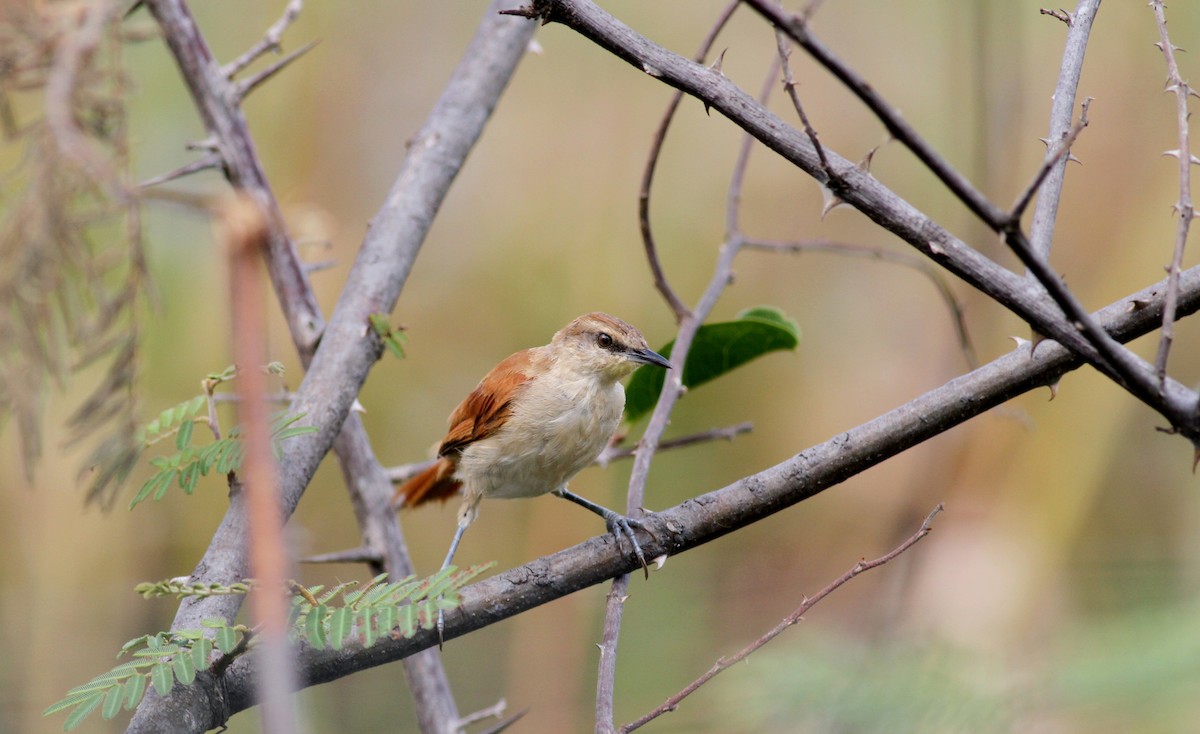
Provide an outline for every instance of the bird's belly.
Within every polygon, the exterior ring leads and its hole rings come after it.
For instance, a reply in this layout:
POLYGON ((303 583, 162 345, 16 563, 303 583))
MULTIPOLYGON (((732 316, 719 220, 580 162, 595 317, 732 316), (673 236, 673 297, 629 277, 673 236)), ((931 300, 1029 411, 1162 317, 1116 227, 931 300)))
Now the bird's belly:
POLYGON ((563 398, 552 410, 540 405, 535 410, 515 411, 502 429, 492 436, 469 446, 462 454, 457 473, 468 491, 495 498, 521 498, 538 496, 561 488, 577 473, 593 461, 605 447, 617 427, 623 407, 623 392, 610 398, 606 395, 583 400, 563 398))

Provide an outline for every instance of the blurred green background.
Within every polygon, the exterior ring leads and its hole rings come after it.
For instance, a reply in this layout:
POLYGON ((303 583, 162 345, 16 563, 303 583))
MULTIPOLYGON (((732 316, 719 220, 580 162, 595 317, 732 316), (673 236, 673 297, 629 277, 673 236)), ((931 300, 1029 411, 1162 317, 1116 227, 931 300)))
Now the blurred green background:
MULTIPOLYGON (((633 580, 619 653, 618 721, 632 720, 768 629, 859 558, 879 556, 912 532, 937 501, 947 503, 933 535, 895 563, 852 582, 767 648, 720 676, 648 732, 1184 732, 1200 721, 1200 507, 1190 445, 1156 430, 1164 421, 1090 370, 1067 377, 1053 402, 1045 389, 1025 396, 758 525, 670 561, 647 582, 633 580)), ((498 359, 548 337, 576 314, 603 309, 633 322, 658 346, 673 336, 673 320, 653 288, 637 233, 635 197, 650 139, 671 91, 562 27, 538 31, 539 53, 528 55, 442 210, 394 314, 408 329, 407 360, 383 359, 360 396, 377 453, 387 465, 425 459, 455 404, 498 359)), ((752 435, 659 456, 651 473, 647 505, 659 510, 762 469, 930 390, 968 369, 948 313, 930 282, 909 269, 818 254, 783 256, 744 252, 714 320, 765 302, 785 310, 804 330, 799 352, 773 355, 684 398, 667 435, 753 420, 752 435)), ((39 714, 69 688, 111 667, 124 640, 169 626, 175 604, 138 598, 134 583, 190 574, 227 502, 220 481, 125 512, 128 490, 111 514, 85 509, 74 478, 84 452, 62 448, 64 419, 100 376, 89 371, 46 405, 47 454, 32 486, 22 480, 13 427, 0 436, 0 643, 0 731, 57 731, 64 719, 39 714)), ((406 149, 472 34, 485 2, 311 2, 284 40, 289 50, 316 39, 320 46, 245 104, 260 154, 297 238, 331 243, 304 249, 306 259, 338 261, 312 278, 327 312, 406 149)), ((1030 0, 827 1, 814 20, 817 34, 879 89, 934 146, 1002 206, 1012 201, 1039 164, 1065 28, 1030 0)), ((1108 2, 1099 11, 1079 94, 1096 98, 1067 179, 1052 260, 1084 303, 1095 309, 1161 278, 1172 248, 1177 185, 1175 119, 1152 13, 1143 3, 1108 2)), ((511 710, 531 709, 515 732, 590 731, 604 589, 598 586, 449 644, 443 654, 463 713, 506 699, 511 710)), ((178 206, 150 203, 146 224, 161 307, 150 317, 141 365, 145 417, 196 394, 201 377, 230 363, 225 275, 206 220, 178 206)), ((665 149, 653 202, 655 230, 671 281, 690 304, 708 279, 724 230, 724 197, 740 134, 729 122, 686 100, 665 149)), ((846 92, 797 51, 793 58, 800 94, 823 143, 854 160, 879 144, 871 172, 987 255, 1016 263, 846 92)), ((780 239, 824 238, 904 251, 904 245, 845 207, 822 218, 818 186, 760 148, 752 158, 742 209, 747 233, 780 239)), ((130 101, 138 177, 154 175, 191 159, 182 146, 203 131, 163 45, 150 41, 125 50, 136 91, 130 101)), ((602 532, 596 519, 556 499, 487 503, 460 550, 458 560, 514 566, 602 532)), ((399 664, 301 692, 297 700, 310 732, 416 731, 399 664)), ((289 527, 299 556, 354 547, 359 536, 335 467, 322 468, 289 527)), ((613 0, 606 8, 665 47, 690 56, 723 2, 613 0)), ((209 0, 193 8, 219 59, 237 56, 276 18, 283 4, 209 0)), ((727 76, 756 91, 775 50, 771 31, 744 9, 720 41, 727 76)), ((1006 353, 1027 330, 1015 317, 956 284, 981 361, 1006 353)), ((418 569, 435 570, 454 529, 454 503, 402 516, 418 569)), ((571 488, 608 505, 621 506, 629 465, 583 471, 571 488)), ((1180 323, 1170 371, 1186 385, 1200 380, 1197 323, 1180 323)), ((1168 9, 1175 45, 1200 48, 1200 8, 1183 2, 1168 9)), ((297 385, 300 373, 280 318, 273 312, 272 350, 297 385)), ((368 577, 363 567, 301 568, 306 584, 368 577)), ((211 171, 170 188, 217 194, 225 184, 211 171)), ((125 723, 91 717, 84 731, 120 731, 125 723)), ((230 721, 230 732, 256 731, 253 711, 230 721)), ((1181 54, 1184 78, 1200 80, 1195 55, 1181 54)), ((1152 356, 1153 337, 1135 347, 1152 356)))

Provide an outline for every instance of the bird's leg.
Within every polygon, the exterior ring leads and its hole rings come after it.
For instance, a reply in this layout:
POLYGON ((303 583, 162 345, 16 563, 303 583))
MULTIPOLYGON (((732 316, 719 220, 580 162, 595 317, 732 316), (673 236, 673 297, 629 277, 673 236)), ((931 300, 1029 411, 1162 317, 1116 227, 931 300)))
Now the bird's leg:
POLYGON ((653 533, 642 523, 634 518, 630 518, 598 504, 592 502, 578 495, 570 492, 565 486, 551 493, 573 502, 602 517, 605 521, 607 530, 616 538, 619 547, 622 535, 628 538, 633 549, 634 553, 642 568, 647 579, 649 575, 648 566, 640 545, 632 528, 644 530, 653 537, 653 533))
MULTIPOLYGON (((443 571, 450 566, 453 558, 467 527, 468 526, 460 523, 453 538, 451 545, 439 572, 443 571)), ((439 607, 436 623, 436 628, 438 633, 439 645, 440 649, 444 641, 444 611, 439 607)))
MULTIPOLYGON (((451 563, 467 527, 472 523, 478 511, 478 505, 480 498, 469 496, 458 509, 458 525, 450 547, 439 572, 443 571, 449 567, 451 563)), ((439 649, 444 641, 444 611, 439 607, 436 625, 439 641, 439 649)))

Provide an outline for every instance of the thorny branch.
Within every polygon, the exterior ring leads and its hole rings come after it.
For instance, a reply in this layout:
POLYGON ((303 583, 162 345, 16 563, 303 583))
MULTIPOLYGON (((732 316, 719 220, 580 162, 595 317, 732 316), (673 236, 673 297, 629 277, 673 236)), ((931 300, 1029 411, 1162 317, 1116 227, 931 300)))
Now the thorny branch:
POLYGON ((1056 158, 1052 168, 1046 173, 1047 179, 1038 189, 1038 198, 1030 228, 1030 238, 1034 252, 1043 259, 1047 259, 1051 249, 1057 214, 1069 153, 1066 158, 1053 155, 1056 143, 1070 151, 1070 142, 1064 140, 1071 131, 1079 129, 1071 124, 1086 49, 1092 25, 1099 8, 1100 0, 1080 0, 1074 14, 1040 11, 1064 21, 1068 27, 1060 70, 1052 100, 1048 134, 1045 140, 1047 147, 1047 161, 1056 158))
POLYGON ((940 502, 926 518, 918 530, 898 546, 883 556, 871 561, 861 560, 850 569, 811 597, 805 597, 800 606, 773 628, 733 656, 719 658, 709 670, 666 700, 663 704, 639 718, 619 728, 620 734, 626 734, 639 728, 662 715, 676 710, 681 702, 721 672, 737 664, 776 638, 783 632, 801 621, 804 615, 826 597, 862 573, 882 566, 905 552, 931 532, 933 519, 944 510, 944 505, 940 502))
MULTIPOLYGON (((1175 213, 1178 220, 1173 257, 1168 268, 1168 282, 1161 334, 1156 360, 1157 375, 1160 385, 1166 378, 1166 370, 1169 353, 1174 337, 1174 325, 1179 289, 1179 277, 1191 223, 1195 217, 1194 206, 1191 199, 1191 166, 1200 162, 1191 152, 1189 138, 1189 96, 1199 96, 1181 77, 1175 55, 1177 48, 1171 42, 1168 34, 1164 1, 1152 0, 1150 4, 1156 19, 1160 39, 1157 45, 1163 54, 1167 69, 1166 91, 1175 93, 1179 145, 1177 149, 1165 153, 1177 158, 1179 170, 1179 198, 1175 206, 1175 213)), ((1200 461, 1200 445, 1197 445, 1197 460, 1200 461)))

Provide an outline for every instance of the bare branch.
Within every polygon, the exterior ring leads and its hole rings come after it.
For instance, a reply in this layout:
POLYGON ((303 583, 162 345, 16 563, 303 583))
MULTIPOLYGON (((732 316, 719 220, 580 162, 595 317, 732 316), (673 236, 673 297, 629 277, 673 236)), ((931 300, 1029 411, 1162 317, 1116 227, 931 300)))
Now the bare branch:
MULTIPOLYGON (((718 428, 661 441, 658 447, 658 452, 687 447, 697 444, 718 440, 730 440, 742 434, 747 433, 753 430, 753 424, 749 422, 745 422, 722 428, 718 428)), ((598 457, 595 463, 603 467, 613 461, 630 458, 636 455, 640 447, 636 446, 631 448, 623 448, 610 447, 598 457)))
POLYGON ((805 597, 801 605, 773 628, 733 656, 719 658, 707 672, 667 699, 663 704, 634 721, 621 727, 618 731, 623 734, 633 731, 666 713, 675 711, 680 703, 718 674, 743 660, 776 638, 783 632, 801 621, 804 615, 822 600, 860 574, 881 566, 902 554, 931 532, 933 519, 945 508, 940 502, 927 517, 918 530, 901 544, 885 555, 872 561, 861 560, 846 572, 831 582, 812 597, 805 597))
MULTIPOLYGON (((776 38, 778 53, 784 76, 784 88, 789 97, 800 120, 805 133, 809 138, 827 176, 832 177, 832 173, 825 155, 823 146, 820 144, 817 133, 811 124, 804 109, 796 89, 797 85, 793 77, 790 65, 791 43, 782 31, 776 29, 776 38)), ((806 19, 815 11, 816 1, 805 10, 804 15, 806 19)))
POLYGON ((1167 361, 1174 337, 1174 325, 1179 287, 1179 277, 1191 223, 1195 216, 1194 207, 1191 197, 1191 166, 1198 162, 1191 152, 1189 138, 1189 96, 1195 93, 1181 77, 1175 55, 1176 47, 1170 42, 1165 14, 1165 4, 1160 0, 1153 0, 1149 3, 1155 16, 1160 39, 1157 45, 1163 54, 1168 74, 1166 90, 1175 94, 1179 146, 1172 154, 1177 158, 1179 171, 1179 198, 1175 208, 1177 222, 1174 252, 1168 271, 1167 294, 1159 345, 1156 358, 1156 368, 1160 386, 1165 381, 1167 361))
MULTIPOLYGON (((1071 145, 1065 138, 1077 136, 1079 128, 1072 125, 1077 88, 1079 84, 1085 52, 1093 22, 1100 5, 1100 0, 1080 0, 1073 16, 1063 11, 1054 12, 1042 9, 1042 13, 1058 18, 1068 25, 1061 66, 1052 101, 1049 125, 1046 162, 1056 159, 1046 175, 1046 183, 1041 187, 1030 228, 1030 237, 1034 253, 1047 260, 1051 248, 1060 197, 1068 158, 1055 154, 1055 142, 1060 140, 1068 151, 1071 145)), ((1086 119, 1086 111, 1080 116, 1086 119)))

